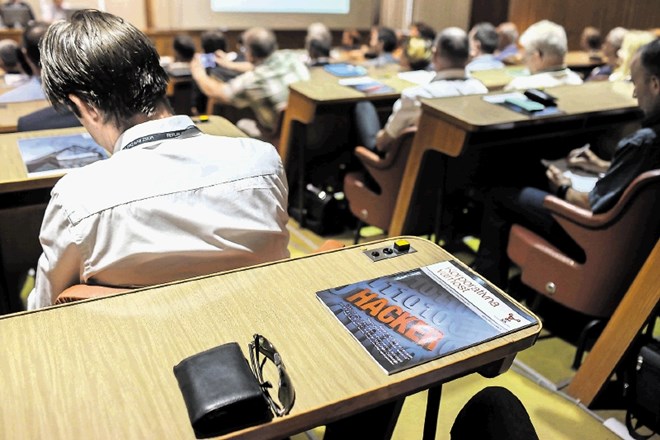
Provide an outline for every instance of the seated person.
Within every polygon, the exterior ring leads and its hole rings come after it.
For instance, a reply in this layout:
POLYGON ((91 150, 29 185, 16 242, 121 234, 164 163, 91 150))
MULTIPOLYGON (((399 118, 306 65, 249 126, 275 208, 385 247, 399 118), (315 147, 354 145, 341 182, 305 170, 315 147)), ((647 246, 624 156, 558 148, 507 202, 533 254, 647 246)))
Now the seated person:
POLYGON ((504 89, 509 90, 552 87, 562 85, 577 85, 583 82, 580 76, 566 67, 565 62, 565 57, 567 50, 567 37, 563 27, 547 20, 543 20, 530 26, 520 38, 520 43, 524 50, 524 56, 525 64, 530 72, 530 76, 521 76, 514 78, 504 89))
POLYGON ((280 259, 288 257, 287 204, 287 184, 281 161, 272 145, 254 139, 213 136, 202 133, 188 116, 173 116, 165 94, 168 79, 151 40, 127 21, 108 13, 94 10, 80 10, 70 20, 53 23, 42 40, 42 73, 46 94, 54 106, 71 108, 95 141, 113 155, 109 158, 69 172, 53 188, 40 233, 43 251, 37 267, 35 285, 28 298, 28 309, 50 306, 64 289, 82 283, 122 287, 152 285, 280 259), (76 50, 69 50, 72 42, 76 42, 76 50))
POLYGON ((620 50, 617 52, 618 56, 618 64, 610 76, 609 81, 631 81, 631 63, 634 56, 640 47, 652 41, 656 38, 653 33, 647 31, 637 30, 628 30, 624 35, 620 50))
POLYGON ((310 25, 307 30, 307 34, 305 38, 305 47, 308 57, 307 64, 309 67, 322 66, 330 63, 330 52, 332 48, 332 36, 329 29, 324 24, 316 22, 310 25))
POLYGON ((425 40, 434 41, 436 37, 436 32, 434 28, 427 24, 421 21, 416 22, 412 23, 409 29, 409 38, 421 38, 425 40))
POLYGON ((517 44, 519 34, 517 26, 511 22, 505 22, 498 25, 496 29, 498 36, 498 46, 494 54, 495 58, 507 65, 513 65, 521 63, 521 58, 517 44))
POLYGON ((58 20, 67 20, 67 10, 71 8, 68 3, 61 0, 53 0, 50 2, 42 3, 42 20, 46 22, 51 23, 58 20))
POLYGON ((504 67, 504 63, 496 58, 494 54, 498 43, 498 36, 495 27, 489 23, 478 23, 469 31, 470 53, 470 61, 465 68, 468 75, 472 72, 483 70, 500 69, 504 67))
POLYGON ((465 69, 469 54, 469 46, 467 34, 461 29, 454 27, 449 27, 437 35, 433 50, 433 64, 436 74, 433 80, 427 85, 405 89, 393 106, 392 112, 384 128, 380 130, 380 125, 375 108, 369 101, 362 101, 355 106, 355 116, 359 139, 362 145, 372 150, 382 153, 386 152, 394 139, 407 127, 416 125, 421 113, 421 98, 432 98, 483 93, 487 93, 487 88, 478 80, 471 78, 466 78, 465 69))
POLYGON ((605 64, 597 67, 592 70, 585 80, 586 81, 593 81, 608 80, 610 76, 618 65, 618 56, 617 54, 620 49, 627 30, 621 27, 616 27, 607 34, 605 41, 602 46, 602 53, 604 58, 605 64))
POLYGON ((391 64, 398 64, 398 58, 393 54, 397 48, 398 41, 397 36, 393 29, 383 26, 378 27, 372 27, 370 35, 369 48, 365 56, 367 59, 364 64, 366 66, 383 66, 391 64))
POLYGON ((332 58, 346 62, 353 62, 360 63, 364 61, 364 53, 368 50, 362 46, 362 36, 357 29, 347 29, 342 32, 341 45, 335 50, 331 52, 332 58))
POLYGON ((22 38, 22 47, 21 52, 28 65, 32 72, 31 77, 26 81, 17 87, 7 92, 0 95, 0 103, 6 103, 45 100, 45 95, 42 88, 40 73, 40 55, 39 44, 43 36, 48 28, 48 24, 41 22, 33 22, 24 30, 22 38))
POLYGON ((35 20, 35 16, 33 11, 31 7, 27 2, 19 0, 9 0, 2 4, 2 21, 4 26, 12 28, 25 28, 30 22, 35 20), (12 22, 11 21, 8 15, 4 14, 4 10, 22 10, 26 12, 27 22, 16 23, 12 22))
POLYGON ((631 70, 634 88, 633 96, 637 97, 639 105, 645 116, 641 129, 620 141, 610 164, 590 154, 577 156, 575 152, 569 153, 569 161, 577 165, 594 167, 598 170, 607 168, 603 177, 599 179, 591 193, 578 192, 570 186, 571 181, 552 165, 547 171, 548 185, 547 191, 531 187, 521 188, 495 188, 487 195, 481 230, 481 242, 473 268, 483 276, 502 288, 506 288, 509 262, 506 249, 510 227, 514 223, 520 224, 539 234, 560 249, 579 261, 585 257, 583 252, 543 206, 545 195, 554 194, 572 204, 591 211, 595 214, 606 212, 614 206, 624 191, 637 176, 648 170, 660 168, 660 39, 656 39, 642 48, 633 58, 631 70))
POLYGON ((412 37, 412 36, 405 41, 400 61, 401 71, 433 70, 432 59, 432 54, 433 40, 429 40, 419 37, 412 37))
POLYGON ((167 73, 174 77, 190 76, 190 62, 196 53, 195 42, 191 36, 183 34, 179 34, 174 37, 172 49, 173 48, 174 55, 173 62, 167 64, 167 73))
POLYGON ((209 76, 203 67, 199 56, 195 57, 191 64, 193 78, 203 93, 224 103, 240 108, 249 106, 256 116, 260 133, 251 133, 258 137, 264 135, 264 131, 272 133, 277 131, 281 113, 286 107, 288 100, 289 84, 309 78, 309 71, 296 53, 289 51, 278 51, 275 35, 270 31, 264 28, 250 28, 243 35, 243 40, 245 44, 247 61, 254 65, 254 69, 244 73, 227 82, 209 76))
POLYGON ((11 87, 15 87, 29 80, 30 76, 23 69, 19 61, 20 52, 21 50, 17 42, 11 39, 0 40, 0 68, 4 73, 3 78, 6 86, 11 87))
POLYGON ((601 50, 602 42, 602 38, 600 30, 592 26, 586 26, 583 31, 580 38, 580 48, 589 55, 590 59, 599 60, 602 58, 601 50))

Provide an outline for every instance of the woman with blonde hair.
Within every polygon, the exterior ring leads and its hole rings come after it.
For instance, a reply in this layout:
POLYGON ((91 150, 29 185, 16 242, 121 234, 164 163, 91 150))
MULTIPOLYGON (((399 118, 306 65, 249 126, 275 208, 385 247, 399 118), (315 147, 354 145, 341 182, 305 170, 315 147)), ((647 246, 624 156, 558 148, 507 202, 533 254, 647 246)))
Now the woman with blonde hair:
POLYGON ((633 57, 640 47, 652 41, 656 38, 653 33, 647 31, 637 30, 628 30, 625 35, 620 49, 617 53, 619 60, 619 65, 609 77, 609 81, 627 80, 628 82, 631 78, 631 65, 633 57))

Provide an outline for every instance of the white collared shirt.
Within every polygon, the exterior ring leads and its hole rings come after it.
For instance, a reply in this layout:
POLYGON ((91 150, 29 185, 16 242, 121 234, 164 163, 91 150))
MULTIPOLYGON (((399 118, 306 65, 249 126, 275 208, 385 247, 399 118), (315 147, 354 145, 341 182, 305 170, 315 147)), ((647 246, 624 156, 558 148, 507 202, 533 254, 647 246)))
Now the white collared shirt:
POLYGON ((125 131, 118 140, 112 157, 69 172, 53 189, 40 234, 43 251, 38 264, 35 287, 28 298, 28 309, 49 306, 63 290, 74 284, 83 283, 117 286, 146 286, 281 259, 288 257, 287 204, 288 190, 285 174, 278 154, 272 145, 254 139, 222 137, 187 131, 179 138, 150 141, 152 135, 183 130, 195 123, 187 116, 175 116, 140 124, 125 131), (148 140, 127 150, 127 145, 138 138, 148 140))
POLYGON ((438 72, 432 82, 425 85, 408 88, 402 91, 401 98, 394 103, 392 112, 384 128, 390 137, 395 138, 406 128, 416 124, 421 114, 421 98, 435 98, 488 93, 487 88, 477 79, 465 77, 465 71, 461 69, 449 69, 438 72))
POLYGON ((537 73, 527 76, 519 76, 514 78, 510 83, 505 86, 504 90, 520 90, 532 88, 545 88, 554 87, 562 85, 578 85, 583 83, 582 78, 576 73, 567 68, 558 70, 537 73))

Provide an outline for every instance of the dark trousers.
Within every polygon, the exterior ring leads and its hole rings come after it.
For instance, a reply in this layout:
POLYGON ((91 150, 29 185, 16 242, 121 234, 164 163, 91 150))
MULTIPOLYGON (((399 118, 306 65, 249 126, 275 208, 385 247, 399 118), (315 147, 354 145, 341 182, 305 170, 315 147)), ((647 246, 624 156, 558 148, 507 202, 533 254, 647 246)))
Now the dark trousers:
POLYGON ((584 261, 584 252, 553 218, 548 210, 543 207, 543 201, 548 192, 527 186, 526 188, 495 188, 486 195, 481 228, 480 245, 476 260, 473 266, 478 273, 504 290, 507 286, 507 278, 510 262, 507 255, 507 246, 511 224, 519 224, 531 230, 546 239, 559 249, 579 261, 584 261))
POLYGON ((381 128, 379 117, 375 106, 369 101, 361 101, 356 104, 354 110, 354 118, 358 141, 360 145, 364 146, 372 151, 376 151, 376 138, 377 134, 381 128))

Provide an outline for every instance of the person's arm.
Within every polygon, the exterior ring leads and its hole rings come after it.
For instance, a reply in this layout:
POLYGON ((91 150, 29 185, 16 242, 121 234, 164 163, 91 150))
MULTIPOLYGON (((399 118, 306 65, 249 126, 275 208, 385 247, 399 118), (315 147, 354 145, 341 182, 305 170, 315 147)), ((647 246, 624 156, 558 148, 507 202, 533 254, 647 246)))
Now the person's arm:
POLYGON ((388 151, 391 144, 395 138, 389 135, 387 131, 382 129, 377 133, 376 140, 376 147, 380 152, 384 152, 388 151))
POLYGON ((247 61, 235 61, 231 59, 226 52, 219 50, 214 53, 216 62, 218 66, 237 72, 242 73, 253 70, 254 66, 251 62, 247 61))
POLYGON ((563 173, 557 167, 550 165, 546 171, 546 175, 548 179, 550 191, 554 194, 566 201, 574 205, 582 208, 591 210, 591 208, 588 197, 588 193, 580 192, 572 188, 571 183, 571 179, 563 175, 563 173))
POLYGON ((28 298, 28 311, 52 305, 59 294, 69 287, 80 283, 82 260, 79 249, 70 231, 68 218, 60 205, 55 201, 50 202, 46 211, 40 235, 43 252, 39 259, 36 272, 35 286, 28 298))
POLYGON ((392 113, 388 119, 383 129, 378 133, 376 141, 376 146, 379 151, 385 152, 393 140, 397 138, 405 128, 416 125, 421 114, 420 103, 416 95, 404 91, 400 99, 395 102, 392 109, 392 113))
POLYGON ((190 64, 192 77, 199 88, 206 96, 218 99, 224 103, 231 103, 231 92, 228 84, 219 79, 212 77, 207 74, 206 70, 202 64, 200 54, 195 54, 195 55, 190 64))

